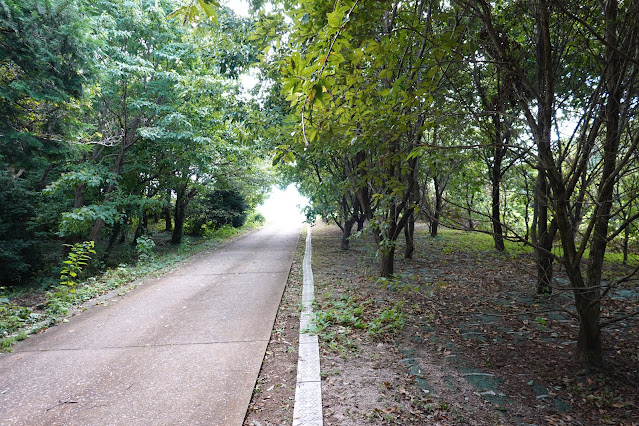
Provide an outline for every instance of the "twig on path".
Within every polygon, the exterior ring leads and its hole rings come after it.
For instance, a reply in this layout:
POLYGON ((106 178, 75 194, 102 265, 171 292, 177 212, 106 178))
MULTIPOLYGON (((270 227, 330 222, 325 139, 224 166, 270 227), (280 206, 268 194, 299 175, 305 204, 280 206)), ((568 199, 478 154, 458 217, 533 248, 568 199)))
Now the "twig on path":
POLYGON ((47 409, 46 412, 47 412, 62 405, 69 404, 76 404, 80 402, 78 401, 66 400, 64 401, 58 401, 59 403, 47 409))

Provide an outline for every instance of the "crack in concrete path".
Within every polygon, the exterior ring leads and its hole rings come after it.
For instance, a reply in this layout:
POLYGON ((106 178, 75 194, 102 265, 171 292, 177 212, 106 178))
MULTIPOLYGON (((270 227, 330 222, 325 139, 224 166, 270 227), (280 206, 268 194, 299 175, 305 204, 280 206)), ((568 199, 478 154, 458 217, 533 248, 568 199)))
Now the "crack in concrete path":
POLYGON ((127 349, 154 348, 165 347, 188 346, 219 345, 234 343, 260 343, 267 342, 270 340, 258 339, 251 340, 230 340, 224 341, 175 343, 153 344, 129 345, 94 347, 72 348, 61 348, 36 350, 20 351, 13 351, 17 354, 23 354, 53 352, 87 351, 127 349))

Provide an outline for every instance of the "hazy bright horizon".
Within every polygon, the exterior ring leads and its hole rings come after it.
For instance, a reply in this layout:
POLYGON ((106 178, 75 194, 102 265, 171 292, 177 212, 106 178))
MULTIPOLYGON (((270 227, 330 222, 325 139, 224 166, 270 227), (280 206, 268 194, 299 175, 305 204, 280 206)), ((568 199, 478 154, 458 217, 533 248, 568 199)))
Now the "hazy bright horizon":
POLYGON ((308 203, 308 199, 299 194, 294 184, 291 184, 284 190, 279 189, 278 187, 274 186, 269 196, 262 204, 257 207, 257 210, 265 216, 267 222, 279 222, 302 223, 306 217, 302 214, 302 210, 308 203))

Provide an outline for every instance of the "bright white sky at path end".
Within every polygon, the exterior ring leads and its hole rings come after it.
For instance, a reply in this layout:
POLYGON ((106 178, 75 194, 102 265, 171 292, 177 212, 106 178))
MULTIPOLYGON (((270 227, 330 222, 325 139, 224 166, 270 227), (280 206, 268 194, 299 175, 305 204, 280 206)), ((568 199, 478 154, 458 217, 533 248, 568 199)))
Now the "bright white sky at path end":
POLYGON ((257 211, 263 214, 269 223, 283 223, 298 224, 304 221, 306 217, 302 214, 302 210, 308 203, 308 199, 300 195, 295 185, 291 184, 284 190, 273 187, 268 198, 262 204, 257 207, 257 211))
MULTIPOLYGON (((291 184, 284 190, 273 187, 268 198, 261 205, 257 207, 258 211, 263 214, 268 222, 287 223, 295 224, 304 222, 305 217, 302 213, 302 209, 308 205, 308 199, 300 195, 295 186, 291 184)), ((238 16, 249 16, 248 10, 249 6, 248 2, 243 0, 226 0, 221 3, 231 8, 238 16)), ((243 75, 241 79, 245 88, 249 89, 255 85, 255 78, 249 75, 243 75)))

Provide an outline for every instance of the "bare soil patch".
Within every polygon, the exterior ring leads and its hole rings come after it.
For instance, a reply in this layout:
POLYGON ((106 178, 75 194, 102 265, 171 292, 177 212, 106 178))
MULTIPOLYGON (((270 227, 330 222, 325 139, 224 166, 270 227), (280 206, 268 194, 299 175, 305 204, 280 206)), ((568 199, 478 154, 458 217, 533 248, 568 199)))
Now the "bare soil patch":
MULTIPOLYGON (((561 309, 571 304, 569 293, 556 292, 554 296, 539 298, 534 295, 534 264, 529 254, 500 255, 491 250, 477 249, 461 235, 431 239, 421 227, 417 232, 417 252, 414 260, 397 259, 395 280, 378 281, 374 246, 367 235, 355 241, 347 252, 339 249, 340 233, 338 227, 319 225, 313 228, 313 266, 320 337, 324 423, 330 425, 391 424, 547 425, 639 425, 639 324, 624 320, 604 333, 605 363, 599 371, 585 371, 574 358, 577 322, 561 309)), ((282 339, 296 345, 301 283, 300 250, 285 295, 284 309, 280 312, 258 385, 268 391, 256 391, 246 424, 291 424, 297 354, 282 339), (288 393, 269 398, 274 389, 288 389, 288 393), (285 370, 291 387, 279 386, 285 370), (286 410, 282 408, 286 400, 292 405, 286 410), (277 330, 291 330, 285 337, 277 330)), ((639 304, 635 293, 613 298, 603 307, 604 313, 636 310, 639 304)))

